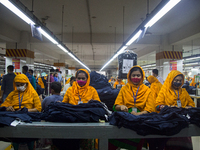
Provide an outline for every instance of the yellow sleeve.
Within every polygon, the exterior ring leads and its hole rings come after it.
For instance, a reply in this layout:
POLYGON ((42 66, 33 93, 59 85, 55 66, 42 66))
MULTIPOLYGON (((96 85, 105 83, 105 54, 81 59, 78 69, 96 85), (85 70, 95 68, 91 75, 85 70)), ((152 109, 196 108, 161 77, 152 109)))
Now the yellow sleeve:
POLYGON ((12 104, 14 92, 13 90, 7 97, 3 103, 2 102, 1 107, 5 107, 14 106, 12 104))
POLYGON ((157 98, 156 99, 156 106, 155 104, 156 108, 158 105, 166 105, 165 102, 165 96, 163 92, 164 91, 160 91, 157 98))
POLYGON ((124 101, 123 94, 122 90, 123 92, 123 87, 122 87, 115 101, 115 102, 114 106, 119 105, 124 105, 124 101))
POLYGON ((146 111, 151 112, 149 113, 154 112, 155 112, 155 107, 156 109, 155 104, 155 102, 153 101, 155 101, 153 97, 153 94, 150 92, 147 99, 145 108, 143 109, 146 111))
POLYGON ((186 106, 190 106, 195 107, 195 103, 194 102, 191 98, 187 91, 184 89, 185 91, 184 90, 186 97, 185 95, 186 99, 187 103, 188 102, 186 106))
POLYGON ((113 88, 116 88, 117 83, 115 82, 113 86, 113 88))
POLYGON ((125 84, 122 80, 122 85, 126 85, 125 84))
POLYGON ((99 95, 98 94, 95 88, 92 87, 93 91, 92 89, 93 94, 93 98, 91 99, 96 100, 100 101, 99 95))
POLYGON ((36 108, 40 113, 42 109, 42 108, 40 99, 37 93, 35 92, 33 92, 34 108, 36 108))
POLYGON ((69 103, 69 98, 71 94, 72 90, 72 87, 69 87, 65 94, 62 102, 67 103, 69 103))

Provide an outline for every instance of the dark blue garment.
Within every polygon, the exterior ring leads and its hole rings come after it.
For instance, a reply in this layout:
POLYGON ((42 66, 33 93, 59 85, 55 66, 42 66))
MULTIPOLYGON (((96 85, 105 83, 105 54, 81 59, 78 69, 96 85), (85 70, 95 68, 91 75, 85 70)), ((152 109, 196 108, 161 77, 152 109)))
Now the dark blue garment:
POLYGON ((105 76, 100 74, 95 71, 92 71, 90 74, 90 86, 93 86, 97 91, 97 89, 101 89, 105 87, 110 86, 111 88, 111 86, 108 82, 108 80, 105 76))
POLYGON ((46 97, 42 102, 42 109, 44 110, 51 102, 55 102, 59 101, 62 102, 63 98, 62 96, 58 95, 53 95, 46 97))
POLYGON ((32 82, 32 77, 27 71, 25 74, 28 78, 30 82, 31 84, 32 82))
POLYGON ((113 111, 112 107, 113 107, 116 97, 117 98, 119 91, 119 89, 112 89, 112 88, 110 84, 105 76, 95 72, 96 71, 92 71, 90 74, 90 85, 94 87, 97 90, 100 100, 103 102, 107 105, 109 110, 113 111))
POLYGON ((65 103, 54 102, 50 103, 46 109, 44 111, 41 119, 44 120, 54 122, 95 122, 99 122, 99 119, 106 120, 105 116, 106 112, 103 105, 99 102, 94 100, 92 100, 87 103, 83 103, 78 105, 73 105, 65 103))
POLYGON ((16 75, 13 73, 9 73, 3 76, 3 80, 1 88, 2 91, 5 91, 2 93, 8 96, 10 93, 11 92, 13 91, 13 82, 16 75))
POLYGON ((58 78, 56 77, 54 77, 54 81, 57 82, 58 82, 58 78))
POLYGON ((122 127, 128 128, 137 132, 137 134, 142 135, 156 134, 161 135, 172 135, 176 134, 181 131, 182 128, 188 127, 189 122, 187 118, 186 117, 174 112, 170 112, 166 114, 162 115, 164 114, 151 113, 137 116, 124 112, 114 112, 111 117, 109 117, 110 124, 118 126, 119 128, 122 127))

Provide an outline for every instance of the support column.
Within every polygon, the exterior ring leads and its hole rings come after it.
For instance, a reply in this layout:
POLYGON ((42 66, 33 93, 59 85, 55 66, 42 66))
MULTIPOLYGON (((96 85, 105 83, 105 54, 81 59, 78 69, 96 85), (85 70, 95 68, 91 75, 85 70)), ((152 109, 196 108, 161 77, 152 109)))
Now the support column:
POLYGON ((6 65, 5 63, 6 73, 7 71, 7 66, 10 65, 14 65, 15 67, 19 67, 19 69, 15 69, 15 72, 22 72, 22 68, 25 64, 26 65, 30 68, 28 69, 34 69, 34 52, 30 50, 29 37, 29 33, 25 31, 22 31, 20 37, 20 42, 7 42, 6 45, 6 65))
POLYGON ((166 35, 161 38, 161 43, 160 47, 156 52, 156 67, 159 71, 159 76, 160 76, 165 80, 170 72, 172 71, 170 70, 177 70, 181 72, 183 71, 183 65, 182 46, 180 45, 171 45, 169 44, 168 35, 166 35))

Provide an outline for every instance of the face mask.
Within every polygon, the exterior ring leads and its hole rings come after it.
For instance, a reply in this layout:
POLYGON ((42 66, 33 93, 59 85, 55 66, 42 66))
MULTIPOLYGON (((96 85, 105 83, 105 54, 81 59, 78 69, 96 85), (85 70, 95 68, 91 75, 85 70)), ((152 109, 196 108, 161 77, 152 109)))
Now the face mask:
POLYGON ((17 87, 17 90, 20 91, 25 91, 26 89, 26 84, 23 86, 21 86, 17 87))
POLYGON ((142 80, 139 78, 131 78, 131 81, 135 83, 138 83, 142 80))
POLYGON ((173 82, 173 85, 178 88, 179 87, 183 84, 181 83, 173 82))
POLYGON ((76 82, 80 85, 78 86, 82 86, 86 84, 88 82, 86 81, 79 80, 76 82))

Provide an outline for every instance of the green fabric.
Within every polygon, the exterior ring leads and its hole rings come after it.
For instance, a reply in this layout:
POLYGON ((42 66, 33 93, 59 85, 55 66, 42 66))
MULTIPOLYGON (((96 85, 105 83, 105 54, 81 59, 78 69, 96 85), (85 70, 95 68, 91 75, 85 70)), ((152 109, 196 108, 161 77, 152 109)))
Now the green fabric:
MULTIPOLYGON (((132 108, 129 108, 128 111, 130 114, 132 112, 132 108)), ((116 105, 115 104, 113 107, 114 112, 115 111, 118 111, 115 109, 116 105)), ((137 112, 142 112, 138 109, 137 107, 137 112)))

